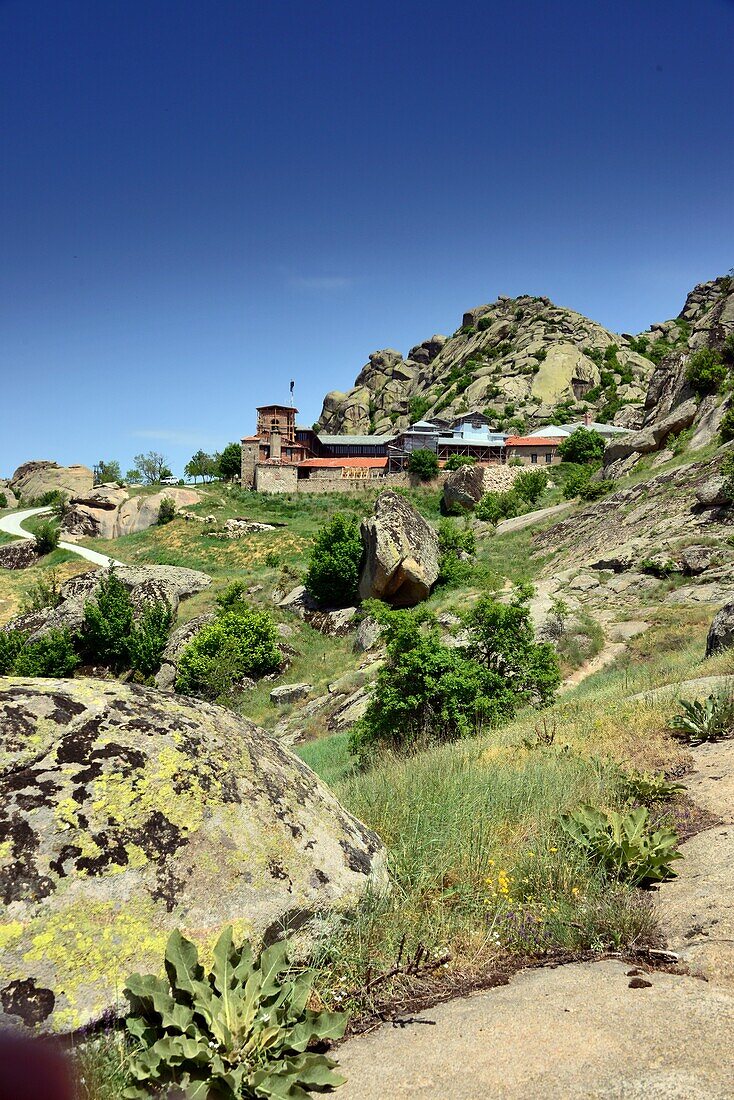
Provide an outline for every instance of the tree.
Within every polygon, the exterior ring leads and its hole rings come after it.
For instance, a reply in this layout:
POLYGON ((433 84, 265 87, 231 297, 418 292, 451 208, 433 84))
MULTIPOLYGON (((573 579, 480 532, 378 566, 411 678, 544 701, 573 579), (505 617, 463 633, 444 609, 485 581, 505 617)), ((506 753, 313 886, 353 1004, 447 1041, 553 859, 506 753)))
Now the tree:
POLYGON ((193 478, 195 482, 197 477, 201 476, 203 480, 210 479, 218 473, 218 462, 219 456, 212 456, 200 449, 192 457, 186 465, 184 471, 187 476, 193 478))
POLYGON ((468 653, 484 667, 502 676, 511 686, 519 702, 536 701, 546 705, 551 701, 561 681, 556 653, 550 643, 537 643, 525 591, 520 588, 510 604, 504 604, 489 596, 481 597, 467 615, 465 621, 469 638, 468 653))
POLYGON ((128 470, 124 480, 129 484, 140 484, 143 479, 139 469, 133 468, 128 470))
POLYGON ((239 476, 241 471, 241 448, 239 444, 234 441, 226 445, 219 457, 218 468, 219 475, 222 479, 230 481, 239 476))
POLYGON ((548 476, 545 470, 532 470, 525 470, 517 475, 513 484, 513 490, 524 500, 533 505, 537 504, 548 486, 548 476))
POLYGON ((449 471, 454 471, 464 466, 476 464, 476 458, 472 456, 455 454, 452 454, 447 461, 444 468, 449 471))
POLYGON ((722 444, 734 439, 734 408, 729 408, 724 414, 719 426, 719 433, 722 444))
POLYGON ((330 522, 321 528, 312 547, 305 583, 306 588, 320 606, 336 607, 354 605, 358 600, 358 584, 363 548, 359 522, 356 518, 337 513, 330 522))
POLYGON ((434 452, 427 449, 418 449, 413 451, 410 455, 408 463, 408 469, 410 473, 416 476, 422 481, 429 481, 435 479, 438 473, 439 467, 437 455, 434 452))
POLYGON ((180 657, 176 685, 177 692, 213 699, 228 693, 237 682, 247 676, 260 676, 278 669, 281 660, 276 629, 272 618, 267 612, 243 607, 222 613, 216 621, 205 626, 186 647, 180 657))
POLYGON ((605 442, 602 436, 595 430, 579 426, 558 446, 558 452, 563 461, 581 464, 600 464, 605 448, 605 442))
POLYGON ((107 461, 100 460, 97 467, 97 475, 99 483, 118 482, 122 481, 121 469, 118 461, 114 460, 107 461))
POLYGON ((154 484, 160 481, 162 477, 168 476, 172 476, 168 468, 166 459, 161 453, 150 451, 145 454, 139 454, 134 457, 135 467, 144 481, 148 484, 154 484))
POLYGON ((728 370, 719 353, 709 348, 703 348, 690 356, 686 369, 686 379, 695 391, 701 395, 718 392, 722 384, 727 378, 728 370))

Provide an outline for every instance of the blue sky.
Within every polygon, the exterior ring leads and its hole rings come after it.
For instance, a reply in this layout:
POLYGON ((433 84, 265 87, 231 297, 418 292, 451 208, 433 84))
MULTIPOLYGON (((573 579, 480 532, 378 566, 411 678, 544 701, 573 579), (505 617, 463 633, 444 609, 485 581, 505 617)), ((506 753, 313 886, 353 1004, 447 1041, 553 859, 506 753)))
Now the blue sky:
POLYGON ((255 404, 286 399, 291 377, 304 424, 316 419, 326 390, 349 388, 371 350, 408 347, 437 331, 453 332, 464 310, 502 294, 543 293, 617 330, 634 331, 677 313, 689 288, 734 266, 732 103, 734 99, 734 4, 729 0, 527 0, 523 3, 374 3, 212 0, 0 0, 0 475, 32 457, 85 462, 117 457, 126 469, 136 451, 163 450, 177 472, 197 447, 214 449, 253 430, 255 404))

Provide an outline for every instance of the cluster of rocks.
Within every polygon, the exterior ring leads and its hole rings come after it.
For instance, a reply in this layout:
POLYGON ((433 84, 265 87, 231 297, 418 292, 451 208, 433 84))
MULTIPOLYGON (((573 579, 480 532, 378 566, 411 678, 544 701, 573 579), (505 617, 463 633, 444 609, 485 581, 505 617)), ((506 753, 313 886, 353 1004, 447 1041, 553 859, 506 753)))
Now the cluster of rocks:
POLYGON ((332 391, 325 397, 319 424, 327 432, 390 434, 407 426, 413 418, 410 407, 418 401, 424 416, 441 416, 451 420, 469 409, 494 409, 499 419, 509 402, 525 419, 538 420, 552 416, 556 404, 580 400, 590 391, 596 391, 588 405, 599 408, 606 398, 600 393, 601 373, 597 360, 612 343, 618 346, 616 360, 624 374, 614 374, 617 395, 626 403, 642 405, 654 364, 633 349, 631 338, 620 337, 574 311, 555 306, 548 298, 524 296, 513 298, 501 296, 493 303, 465 312, 461 329, 451 337, 436 335, 411 349, 405 358, 392 348, 372 353, 349 392, 332 391), (462 376, 461 386, 456 386, 457 374, 462 376))
POLYGON ((385 884, 384 853, 379 838, 348 813, 309 768, 264 731, 226 709, 135 686, 92 680, 46 680, 0 679, 0 717, 6 760, 0 779, 0 890, 4 907, 3 950, 0 960, 0 1025, 66 1032, 97 1021, 107 1012, 125 1012, 121 991, 131 972, 158 972, 168 934, 176 927, 206 950, 225 926, 233 923, 258 946, 290 934, 306 949, 315 921, 355 905, 370 883, 377 889, 385 884))
POLYGON ((114 539, 146 529, 157 523, 161 506, 164 500, 172 500, 176 510, 189 507, 199 502, 200 496, 196 490, 173 487, 151 494, 130 494, 128 490, 116 484, 104 484, 96 487, 85 494, 73 496, 69 502, 69 507, 61 522, 61 528, 65 535, 114 539))
POLYGON ((244 517, 235 517, 225 521, 222 530, 209 533, 211 537, 223 540, 237 539, 250 534, 274 530, 283 525, 259 522, 250 520, 244 517))
MULTIPOLYGON (((153 601, 165 601, 175 614, 180 600, 203 590, 211 584, 211 578, 202 572, 178 567, 157 565, 153 566, 115 566, 115 575, 129 592, 135 613, 138 614, 153 601)), ((27 632, 33 641, 54 629, 67 629, 72 632, 79 631, 84 623, 84 605, 94 598, 104 577, 108 575, 109 571, 93 569, 76 575, 62 584, 59 591, 60 602, 55 606, 20 614, 0 630, 18 629, 27 632)))

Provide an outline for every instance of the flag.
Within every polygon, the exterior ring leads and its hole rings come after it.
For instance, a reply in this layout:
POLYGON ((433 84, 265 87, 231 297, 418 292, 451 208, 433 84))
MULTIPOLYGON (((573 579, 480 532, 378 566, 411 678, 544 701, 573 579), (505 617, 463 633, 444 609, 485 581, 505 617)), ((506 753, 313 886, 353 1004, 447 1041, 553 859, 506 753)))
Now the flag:
POLYGON ((294 391, 294 387, 295 383, 293 379, 290 382, 290 391, 291 395, 292 395, 294 391))

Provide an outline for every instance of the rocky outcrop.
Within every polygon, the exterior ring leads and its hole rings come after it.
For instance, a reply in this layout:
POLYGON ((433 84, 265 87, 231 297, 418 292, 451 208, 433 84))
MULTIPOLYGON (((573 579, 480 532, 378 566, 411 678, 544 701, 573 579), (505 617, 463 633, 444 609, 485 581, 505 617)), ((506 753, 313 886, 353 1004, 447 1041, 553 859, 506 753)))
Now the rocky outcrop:
MULTIPOLYGON (((199 571, 171 566, 121 566, 115 568, 115 575, 129 592, 136 614, 153 601, 165 601, 175 614, 180 600, 203 590, 211 584, 211 577, 199 571)), ((95 596, 103 577, 108 574, 109 570, 89 570, 67 580, 60 588, 61 601, 58 606, 24 614, 11 621, 5 629, 23 629, 35 640, 53 629, 67 629, 73 632, 79 631, 83 625, 85 604, 95 596)))
POLYGON ((102 485, 84 496, 74 497, 70 502, 70 507, 62 519, 61 526, 63 532, 68 535, 113 539, 149 528, 157 523, 160 507, 164 499, 172 499, 177 510, 184 509, 199 502, 201 496, 195 490, 172 487, 150 495, 139 493, 132 496, 126 490, 114 485, 102 485))
POLYGON ((707 657, 711 656, 720 651, 731 647, 734 643, 734 601, 726 604, 717 612, 712 621, 707 635, 706 652, 707 657))
POLYGON ((689 398, 666 415, 640 431, 612 441, 605 447, 604 458, 604 466, 608 467, 631 454, 642 455, 659 449, 668 437, 688 428, 693 422, 699 408, 694 398, 689 398))
POLYGON ((18 501, 16 496, 10 486, 9 482, 0 479, 0 496, 4 496, 6 503, 4 506, 8 509, 12 509, 17 507, 18 501))
POLYGON ((325 432, 391 434, 423 416, 453 419, 469 409, 488 409, 498 422, 517 414, 533 423, 551 415, 557 404, 582 400, 593 410, 602 408, 616 395, 641 408, 653 364, 632 347, 633 338, 619 337, 576 312, 555 306, 548 298, 524 296, 513 298, 502 296, 493 303, 465 312, 460 329, 449 338, 437 335, 412 347, 405 358, 392 348, 372 353, 348 393, 334 391, 326 396, 319 422, 325 432), (504 412, 507 404, 514 405, 514 415, 504 412))
POLYGON ((377 598, 397 607, 410 607, 427 598, 438 577, 439 569, 439 547, 437 534, 405 498, 393 492, 384 492, 377 500, 373 516, 362 523, 361 529, 365 553, 359 585, 359 594, 362 599, 377 598))
POLYGON ((52 461, 41 460, 25 463, 16 470, 9 482, 9 486, 15 496, 26 502, 32 502, 51 492, 58 492, 68 499, 73 497, 84 496, 93 490, 93 472, 83 465, 73 465, 65 468, 52 461))
POLYGON ((490 491, 501 492, 511 488, 519 471, 517 467, 506 465, 481 466, 477 465, 467 465, 449 473, 444 484, 443 495, 444 509, 449 513, 460 509, 472 510, 485 494, 490 491))
POLYGON ((270 695, 271 701, 280 705, 284 705, 301 700, 307 696, 312 690, 312 685, 305 683, 291 683, 277 686, 271 690, 270 695))
POLYGON ((0 726, 3 756, 0 778, 0 892, 3 900, 0 1025, 36 1024, 44 1031, 68 1031, 121 1008, 121 991, 130 972, 159 972, 167 936, 177 927, 206 950, 228 923, 258 944, 295 932, 307 937, 309 920, 356 904, 373 875, 381 882, 383 853, 378 838, 350 815, 310 769, 262 730, 225 709, 139 687, 92 680, 41 680, 0 678, 0 726))
POLYGON ((216 620, 216 615, 212 613, 205 613, 191 619, 177 628, 170 634, 168 642, 162 656, 160 668, 155 678, 155 685, 159 690, 174 691, 180 658, 185 648, 200 632, 203 628, 216 620))
POLYGON ((17 570, 27 568, 38 561, 38 554, 35 539, 23 539, 0 547, 0 569, 17 570))

